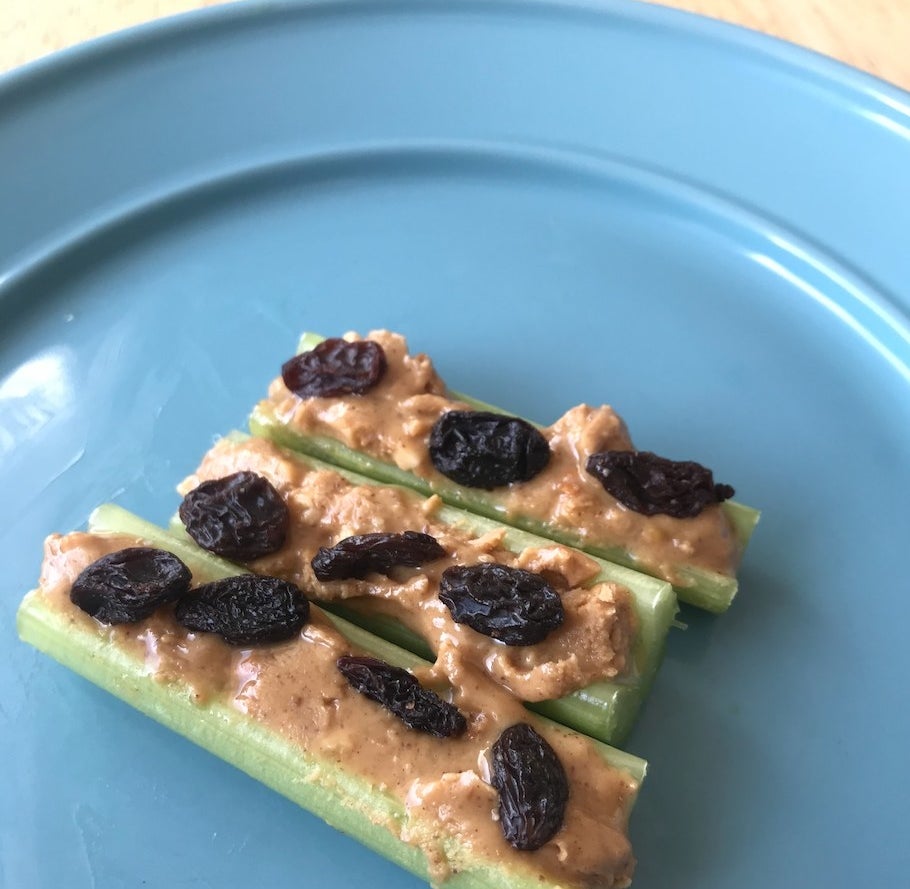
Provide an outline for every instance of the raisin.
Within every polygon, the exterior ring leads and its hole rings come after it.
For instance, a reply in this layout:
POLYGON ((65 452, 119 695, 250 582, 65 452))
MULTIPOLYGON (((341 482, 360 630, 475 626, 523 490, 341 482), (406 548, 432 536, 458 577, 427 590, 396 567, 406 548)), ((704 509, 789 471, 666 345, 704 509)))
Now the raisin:
POLYGON ((532 478, 544 469, 550 458, 549 444, 539 431, 523 419, 479 411, 449 411, 441 416, 432 429, 429 441, 429 452, 433 464, 439 472, 461 485, 489 489, 532 478))
POLYGON ((340 338, 332 338, 323 341, 310 351, 294 356, 282 365, 282 378, 287 388, 302 398, 334 396, 363 393, 376 385, 386 372, 387 364, 383 348, 379 343, 369 340, 362 340, 350 342, 340 338))
POLYGON ((491 783, 499 794, 499 819, 504 838, 514 847, 522 851, 532 851, 541 847, 557 833, 563 824, 569 792, 567 775, 555 752, 545 739, 526 723, 518 723, 506 729, 492 747, 491 783))
POLYGON ((238 575, 212 582, 194 589, 179 601, 175 610, 176 619, 185 627, 193 631, 215 633, 232 645, 255 645, 286 640, 294 636, 309 618, 309 601, 294 584, 277 578, 253 575, 238 575))
POLYGON ((586 463, 587 472, 599 480, 607 492, 631 510, 648 516, 664 514, 677 518, 692 518, 708 506, 730 498, 736 493, 730 485, 714 484, 712 471, 695 462, 669 460, 650 452, 620 451, 607 451, 590 455, 586 463))
POLYGON ((74 581, 70 594, 71 601, 94 618, 106 624, 132 623, 147 618, 161 605, 179 599, 189 588, 192 574, 181 560, 169 552, 149 547, 131 547, 104 556, 87 566, 74 581))
POLYGON ((443 700, 433 692, 422 687, 416 678, 406 670, 395 667, 373 657, 342 656, 337 662, 337 667, 354 689, 382 705, 411 728, 440 737, 458 736, 466 730, 466 718, 455 706, 443 700))
POLYGON ((330 548, 320 547, 311 563, 317 579, 324 581, 360 578, 371 572, 386 574, 395 566, 416 567, 445 556, 446 552, 433 536, 415 531, 406 531, 401 533, 373 533, 345 538, 330 548))
POLYGON ((179 509, 180 519, 195 542, 205 549, 225 557, 241 561, 249 561, 276 551, 282 547, 286 537, 289 520, 287 507, 279 493, 267 479, 253 472, 243 471, 219 479, 203 482, 184 497, 179 509))
POLYGON ((541 575, 495 563, 483 563, 471 566, 453 566, 444 571, 441 579, 439 597, 449 609, 455 622, 466 624, 474 630, 510 645, 530 645, 542 641, 552 630, 563 624, 564 612, 561 598, 541 575))

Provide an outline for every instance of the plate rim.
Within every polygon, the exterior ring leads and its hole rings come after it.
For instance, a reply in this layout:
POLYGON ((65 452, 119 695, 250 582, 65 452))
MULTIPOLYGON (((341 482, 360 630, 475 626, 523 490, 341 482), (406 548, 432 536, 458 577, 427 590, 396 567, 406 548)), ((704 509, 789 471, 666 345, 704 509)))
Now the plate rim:
POLYGON ((392 10, 426 15, 451 13, 455 9, 489 12, 517 11, 520 15, 560 14, 618 18, 641 26, 703 40, 719 48, 744 50, 761 63, 783 65, 789 72, 810 76, 817 83, 830 91, 877 105, 897 126, 910 132, 910 91, 848 63, 780 37, 690 11, 661 5, 650 0, 247 0, 227 2, 173 14, 100 35, 38 58, 0 74, 0 103, 20 98, 22 94, 54 86, 54 80, 79 67, 101 64, 119 54, 141 50, 175 38, 191 39, 212 29, 242 27, 247 21, 321 13, 365 12, 373 14, 392 10))

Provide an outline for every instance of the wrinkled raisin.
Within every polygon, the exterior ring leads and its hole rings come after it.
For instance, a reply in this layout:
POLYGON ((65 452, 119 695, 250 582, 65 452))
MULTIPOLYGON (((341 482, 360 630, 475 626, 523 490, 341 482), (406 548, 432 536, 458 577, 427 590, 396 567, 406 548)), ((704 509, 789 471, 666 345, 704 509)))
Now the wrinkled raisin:
POLYGON ((532 851, 541 847, 553 837, 562 826, 569 794, 568 777, 553 748, 527 723, 519 723, 506 729, 492 747, 491 783, 498 792, 500 824, 505 839, 514 847, 522 851, 532 851))
POLYGON ((714 483, 712 471, 695 462, 669 460, 650 452, 620 451, 607 451, 590 455, 586 464, 587 472, 599 480, 607 492, 631 510, 648 516, 663 514, 678 518, 688 518, 696 516, 706 507, 734 496, 734 489, 728 485, 714 483))
POLYGON ((180 519, 195 542, 205 549, 225 557, 242 561, 249 561, 278 550, 284 545, 289 519, 288 510, 280 494, 267 479, 251 471, 242 471, 223 478, 203 482, 186 495, 179 508, 180 519))
POLYGON ((449 411, 441 416, 432 429, 429 441, 429 454, 436 469, 460 485, 489 489, 533 478, 547 465, 550 455, 548 442, 538 430, 522 419, 481 411, 449 411))
POLYGON ((541 641, 564 621, 564 612, 561 598, 541 575, 495 563, 482 563, 471 566, 453 566, 444 571, 441 579, 439 597, 449 609, 455 622, 466 624, 474 630, 510 645, 530 645, 541 641))
POLYGON ((422 687, 416 678, 406 670, 395 667, 373 657, 342 656, 337 662, 337 667, 354 689, 382 705, 411 728, 440 737, 458 736, 466 729, 466 719, 455 706, 443 700, 433 692, 422 687))
POLYGON ((345 538, 330 548, 320 547, 311 564, 318 580, 324 581, 360 578, 371 572, 386 574, 395 566, 416 567, 445 556, 446 552, 431 535, 413 531, 407 531, 400 533, 372 533, 345 538))
POLYGON ((255 645, 286 640, 294 636, 309 618, 309 602, 294 584, 277 578, 252 575, 238 575, 212 582, 194 589, 179 601, 175 610, 176 619, 185 627, 193 631, 215 633, 232 645, 255 645))
POLYGON ((287 388, 302 398, 334 396, 363 393, 377 384, 385 373, 387 366, 384 350, 379 343, 369 340, 361 340, 350 342, 340 338, 332 338, 323 341, 313 349, 295 356, 282 365, 282 377, 287 388))
POLYGON ((73 583, 70 594, 71 601, 94 618, 106 624, 132 623, 147 618, 161 605, 179 599, 189 588, 192 574, 181 560, 169 552, 149 547, 130 547, 101 557, 83 570, 73 583))

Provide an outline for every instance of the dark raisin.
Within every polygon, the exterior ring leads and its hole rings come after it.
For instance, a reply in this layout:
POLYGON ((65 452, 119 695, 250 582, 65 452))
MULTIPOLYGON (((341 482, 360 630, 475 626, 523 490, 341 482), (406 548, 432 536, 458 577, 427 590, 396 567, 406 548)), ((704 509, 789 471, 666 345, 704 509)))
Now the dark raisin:
POLYGON ((422 687, 416 678, 406 670, 395 667, 373 657, 342 656, 337 662, 337 667, 354 689, 382 705, 411 728, 440 737, 459 736, 466 728, 466 719, 455 706, 443 700, 433 692, 422 687))
POLYGON ((215 633, 232 645, 255 645, 286 640, 294 636, 309 618, 309 601, 294 584, 277 578, 252 575, 238 575, 212 582, 194 589, 179 601, 175 610, 176 619, 185 627, 193 631, 215 633))
POLYGON ((599 480, 607 492, 631 510, 648 516, 663 514, 678 518, 688 518, 696 516, 706 507, 730 498, 736 493, 730 485, 714 484, 712 471, 695 462, 669 460, 650 452, 620 451, 607 451, 590 455, 586 464, 587 472, 599 480))
POLYGON ((330 548, 320 547, 311 563, 317 579, 324 581, 360 578, 371 572, 386 574, 395 566, 415 567, 443 557, 447 554, 433 536, 415 531, 406 531, 401 533, 372 533, 344 538, 330 548))
POLYGON ((85 568, 74 581, 70 594, 71 601, 94 618, 106 624, 132 623, 147 618, 161 605, 179 599, 189 588, 192 574, 181 560, 169 552, 149 547, 131 547, 103 556, 85 568))
POLYGON ((243 471, 222 478, 204 482, 186 495, 179 508, 180 519, 195 542, 205 549, 225 557, 241 561, 249 561, 276 551, 282 547, 286 537, 289 519, 287 507, 280 494, 267 479, 253 472, 243 471))
POLYGON ((514 847, 522 851, 532 851, 541 847, 557 833, 563 824, 569 792, 568 777, 553 748, 529 724, 519 723, 506 729, 492 747, 491 783, 498 792, 500 824, 505 839, 514 847))
POLYGON ((564 612, 561 598, 541 575, 495 563, 483 563, 471 566, 453 566, 444 571, 441 579, 439 597, 449 609, 455 622, 466 624, 476 631, 510 645, 530 645, 542 641, 552 630, 563 624, 564 612))
POLYGON ((432 429, 429 441, 429 453, 435 468, 449 478, 461 485, 489 489, 533 478, 547 465, 550 455, 548 442, 538 430, 522 419, 481 411, 449 411, 441 416, 432 429))
POLYGON ((282 378, 287 388, 302 398, 334 396, 363 393, 377 384, 385 373, 387 366, 384 350, 379 343, 369 340, 361 340, 350 342, 340 338, 332 338, 323 341, 313 349, 295 356, 282 365, 282 378))

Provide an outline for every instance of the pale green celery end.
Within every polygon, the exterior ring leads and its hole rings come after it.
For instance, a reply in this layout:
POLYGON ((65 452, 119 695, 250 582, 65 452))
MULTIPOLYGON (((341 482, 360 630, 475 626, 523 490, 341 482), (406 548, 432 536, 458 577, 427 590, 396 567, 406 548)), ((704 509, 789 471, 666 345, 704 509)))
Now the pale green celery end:
POLYGON ((592 737, 616 746, 622 746, 630 733, 638 714, 643 698, 640 687, 603 682, 595 684, 556 701, 545 701, 525 704, 529 709, 552 720, 574 728, 592 737))
POLYGON ((761 517, 760 511, 754 508, 735 501, 725 501, 722 506, 733 526, 736 537, 742 548, 746 547, 761 517))
POLYGON ((691 567, 677 568, 677 572, 685 585, 676 588, 680 601, 684 602, 714 614, 722 614, 729 609, 738 591, 738 579, 691 567))
MULTIPOLYGON (((177 683, 160 683, 146 674, 144 663, 82 628, 75 628, 65 617, 45 607, 33 591, 21 604, 16 618, 20 638, 127 703, 253 777, 395 863, 425 880, 429 879, 424 852, 402 841, 397 834, 407 815, 400 802, 329 761, 301 752, 275 732, 255 723, 231 707, 219 702, 194 703, 188 688, 177 683)), ((454 889, 543 889, 554 885, 540 881, 536 874, 521 874, 478 863, 475 867, 450 876, 445 885, 454 889)), ((611 751, 611 765, 624 770, 640 783, 646 771, 646 763, 619 751, 611 751)))
MULTIPOLYGON (((637 571, 643 570, 630 553, 618 547, 600 547, 589 544, 577 536, 550 527, 540 522, 515 518, 507 519, 490 504, 470 493, 457 489, 440 489, 437 493, 446 501, 493 518, 500 518, 525 530, 583 550, 589 553, 637 571)), ((674 587, 679 600, 714 613, 722 613, 729 608, 738 590, 738 584, 735 578, 692 567, 677 570, 682 582, 674 587)), ((726 501, 723 506, 731 520, 741 549, 745 549, 759 520, 760 512, 752 507, 732 501, 726 501)), ((350 467, 379 477, 415 488, 426 494, 431 492, 429 486, 418 477, 377 461, 365 461, 362 465, 371 468, 350 467)), ((313 454, 333 462, 347 462, 344 446, 334 441, 336 448, 329 447, 324 443, 314 446, 313 454)), ((510 412, 455 391, 450 391, 452 398, 465 402, 475 409, 516 416, 510 412)), ((298 342, 298 353, 311 350, 326 338, 318 334, 305 331, 298 342)), ((281 442, 273 433, 253 431, 311 454, 308 441, 293 435, 281 442)))
POLYGON ((304 332, 299 339, 297 349, 297 354, 310 351, 326 339, 324 336, 311 332, 304 332))
MULTIPOLYGON (((738 591, 738 579, 690 566, 684 566, 677 571, 683 583, 677 588, 680 600, 716 614, 720 614, 728 610, 738 591)), ((721 505, 732 525, 734 533, 741 550, 745 550, 760 519, 761 513, 752 507, 733 501, 726 501, 721 505)))

